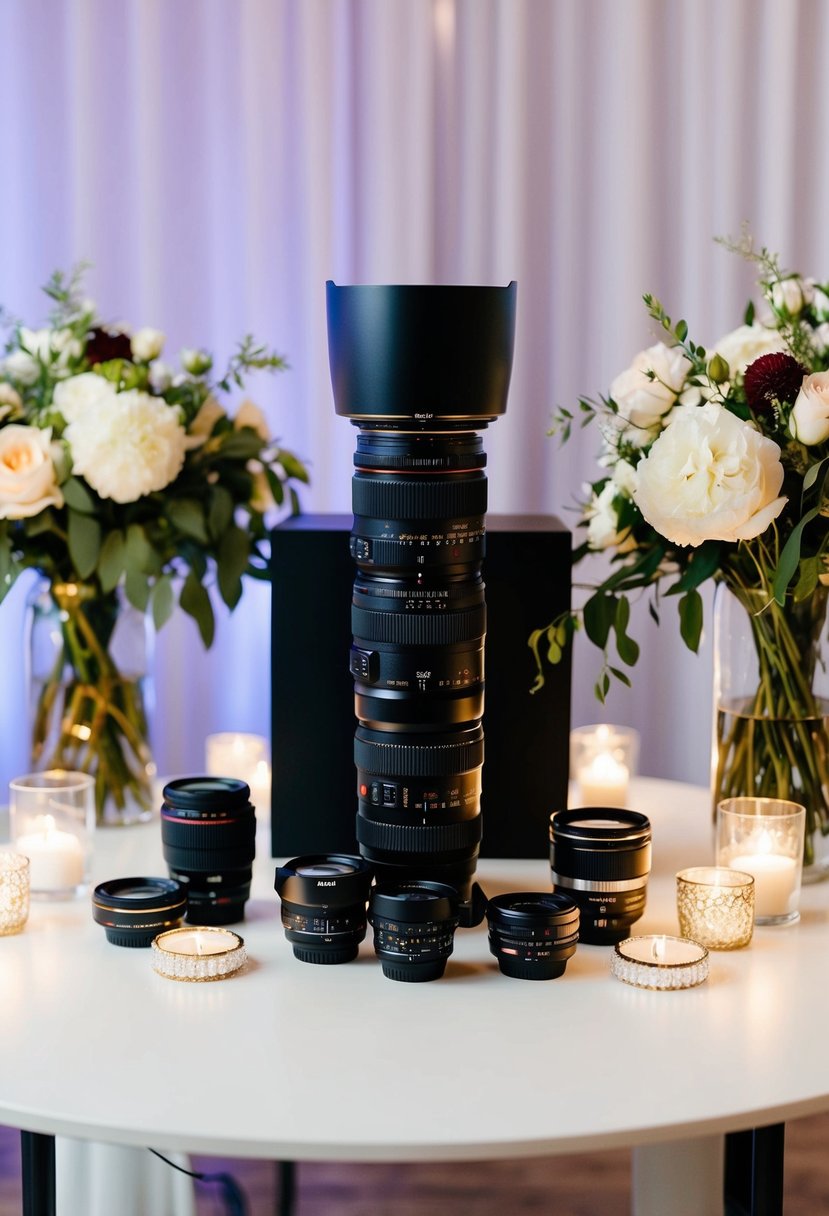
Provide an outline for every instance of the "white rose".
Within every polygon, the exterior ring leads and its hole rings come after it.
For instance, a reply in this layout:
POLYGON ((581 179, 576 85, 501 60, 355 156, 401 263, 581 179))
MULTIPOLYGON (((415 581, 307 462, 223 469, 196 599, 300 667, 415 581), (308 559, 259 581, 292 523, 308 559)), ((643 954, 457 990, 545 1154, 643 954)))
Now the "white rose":
POLYGON ((255 431, 265 443, 270 442, 270 433, 267 421, 263 412, 258 405, 246 398, 241 404, 234 420, 234 429, 246 427, 255 431))
POLYGON ((812 445, 824 442, 829 436, 829 372, 821 372, 808 375, 804 378, 790 417, 790 431, 803 444, 812 445))
POLYGON ((610 387, 610 397, 617 404, 619 417, 626 425, 624 437, 638 446, 646 444, 661 424, 662 417, 671 409, 683 386, 689 365, 680 347, 669 348, 660 342, 636 355, 630 367, 615 378, 610 387))
POLYGON ((747 366, 761 356, 769 353, 787 352, 787 345, 778 330, 757 324, 749 326, 742 325, 719 340, 711 354, 718 354, 728 363, 730 375, 732 379, 744 372, 747 366))
POLYGON ((824 321, 813 330, 813 342, 816 350, 821 351, 826 351, 829 346, 829 322, 824 321))
POLYGON ((43 430, 33 427, 10 424, 0 429, 0 519, 17 519, 34 516, 50 505, 63 506, 63 496, 56 483, 50 428, 43 430))
POLYGON ((84 476, 89 485, 102 497, 122 503, 133 502, 149 493, 163 489, 176 478, 184 462, 185 450, 185 432, 176 409, 160 399, 138 390, 117 393, 104 411, 85 410, 67 426, 64 436, 70 446, 75 474, 84 476))
POLYGON ((162 331, 152 328, 141 328, 134 333, 131 338, 131 350, 134 359, 143 362, 149 362, 160 355, 165 341, 165 336, 162 331))
POLYGON ((19 393, 12 385, 6 382, 0 382, 0 419, 22 410, 22 400, 19 393))
POLYGON ((634 541, 629 528, 619 531, 617 510, 614 501, 620 491, 610 479, 598 494, 594 494, 586 510, 586 516, 588 520, 587 535, 589 548, 595 550, 603 550, 613 546, 623 553, 636 546, 634 541))
POLYGON ((186 372, 193 376, 200 376, 209 371, 212 366, 212 358, 209 353, 199 349, 183 348, 180 353, 180 361, 186 372))
POLYGON ((787 500, 777 496, 784 480, 779 446, 715 402, 699 407, 687 407, 657 438, 646 457, 637 465, 638 485, 633 497, 646 520, 660 533, 675 544, 696 546, 710 539, 734 542, 755 538, 778 516, 787 500))
POLYGON ((74 421, 89 409, 96 410, 110 408, 117 395, 114 385, 102 376, 91 371, 65 379, 55 386, 53 397, 53 405, 63 416, 67 423, 74 421))
POLYGON ((812 305, 817 316, 822 321, 826 321, 829 317, 829 297, 823 287, 813 281, 811 282, 812 294, 812 305))
POLYGON ((638 479, 636 469, 632 464, 627 461, 620 459, 615 465, 612 474, 612 480, 618 491, 632 498, 638 479))
POLYGON ((809 283, 796 276, 790 276, 773 283, 771 290, 771 301, 774 308, 779 311, 784 310, 791 316, 797 316, 807 304, 811 302, 813 292, 809 283))
POLYGON ((153 362, 149 370, 148 377, 149 383, 155 393, 160 395, 166 392, 173 382, 173 370, 169 365, 160 360, 153 362))

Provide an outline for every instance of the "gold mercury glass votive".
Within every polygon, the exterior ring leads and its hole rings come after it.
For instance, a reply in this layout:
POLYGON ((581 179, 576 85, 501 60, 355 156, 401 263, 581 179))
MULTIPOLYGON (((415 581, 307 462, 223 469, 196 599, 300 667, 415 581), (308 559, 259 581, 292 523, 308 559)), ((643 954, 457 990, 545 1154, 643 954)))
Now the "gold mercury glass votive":
POLYGON ((712 949, 724 950, 741 948, 749 944, 753 933, 755 901, 755 880, 751 874, 722 867, 696 867, 679 871, 676 876, 677 892, 677 908, 681 935, 712 949))
POLYGON ((22 930, 28 918, 30 885, 29 880, 30 863, 28 856, 6 850, 0 852, 0 935, 16 934, 22 930))

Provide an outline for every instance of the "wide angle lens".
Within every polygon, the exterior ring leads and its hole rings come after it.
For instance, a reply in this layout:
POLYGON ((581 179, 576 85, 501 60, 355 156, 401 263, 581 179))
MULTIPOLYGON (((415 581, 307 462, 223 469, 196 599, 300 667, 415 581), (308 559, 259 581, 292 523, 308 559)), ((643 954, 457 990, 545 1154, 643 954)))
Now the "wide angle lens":
POLYGON ((573 899, 566 895, 553 893, 522 892, 500 895, 488 901, 487 912, 490 951, 496 958, 501 972, 509 977, 532 980, 556 979, 564 973, 567 961, 575 952, 579 934, 579 910, 573 899))
POLYGON ((326 965, 344 963, 356 957, 367 928, 366 909, 373 870, 362 858, 341 854, 299 856, 276 869, 275 888, 280 897, 282 922, 287 940, 292 943, 294 956, 300 961, 326 965))
POLYGON ((458 893, 449 885, 426 881, 379 884, 371 893, 368 916, 374 931, 374 944, 385 977, 402 982, 424 982, 440 978, 444 973, 447 961, 453 950, 454 934, 458 924, 458 893))

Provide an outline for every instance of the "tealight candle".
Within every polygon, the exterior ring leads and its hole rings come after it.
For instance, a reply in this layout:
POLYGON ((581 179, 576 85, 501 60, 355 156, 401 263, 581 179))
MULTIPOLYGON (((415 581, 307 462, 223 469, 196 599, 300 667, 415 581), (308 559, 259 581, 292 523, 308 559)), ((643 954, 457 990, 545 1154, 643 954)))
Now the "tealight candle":
POLYGON ((34 822, 35 831, 16 837, 16 847, 30 859, 30 889, 37 893, 50 893, 73 891, 82 884, 84 876, 84 857, 80 842, 75 835, 57 829, 53 815, 43 815, 34 822))
POLYGON ((166 931, 152 940, 152 966, 157 973, 171 979, 186 981, 205 981, 222 979, 237 972, 245 963, 247 956, 243 938, 227 929, 211 927, 188 927, 166 931))
POLYGON ((12 836, 16 849, 30 859, 30 887, 32 896, 53 899, 71 898, 82 892, 88 879, 95 823, 94 778, 87 773, 61 770, 52 770, 41 773, 34 773, 13 779, 10 783, 10 815, 12 836))
POLYGON ((638 733, 632 730, 603 723, 579 728, 571 732, 571 769, 578 787, 581 806, 612 807, 627 807, 629 778, 636 772, 638 745, 638 733))
POLYGON ((708 952, 705 947, 694 941, 667 935, 652 935, 629 938, 617 944, 611 957, 611 972, 617 978, 633 986, 654 990, 677 990, 699 985, 707 979, 709 971, 708 952))
POLYGON ((755 882, 755 922, 760 925, 793 923, 799 919, 799 903, 805 823, 805 807, 787 800, 753 797, 725 799, 717 807, 717 863, 753 875, 755 882))

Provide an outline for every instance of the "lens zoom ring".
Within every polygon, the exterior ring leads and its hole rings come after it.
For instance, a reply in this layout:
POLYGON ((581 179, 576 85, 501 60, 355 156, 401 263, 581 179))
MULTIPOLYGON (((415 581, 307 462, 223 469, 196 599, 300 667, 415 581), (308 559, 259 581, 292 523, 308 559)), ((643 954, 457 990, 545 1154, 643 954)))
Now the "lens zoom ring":
POLYGON ((468 772, 482 766, 484 758, 483 738, 464 743, 431 746, 426 744, 408 745, 391 743, 381 744, 361 739, 358 734, 355 738, 354 759, 357 769, 372 775, 392 777, 398 776, 417 777, 450 776, 468 772))
POLYGON ((367 847, 390 852, 410 853, 447 852, 463 850, 480 843, 482 835, 482 817, 479 813, 474 819, 446 825, 418 826, 380 823, 357 816, 357 838, 359 843, 367 847))
POLYGON ((559 874, 574 879, 615 881, 647 877, 651 867, 651 844, 630 850, 595 852, 568 849, 566 845, 556 844, 551 847, 550 856, 552 869, 559 874))
POLYGON ((165 845, 197 851, 224 850, 230 848, 250 847, 254 844, 256 828, 255 819, 252 815, 245 820, 237 819, 221 821, 205 822, 179 819, 162 815, 162 840, 165 845))
POLYGON ((448 645, 481 638, 486 630, 486 610, 483 604, 467 611, 449 612, 436 615, 368 611, 352 605, 352 633, 355 639, 404 645, 448 645))
POLYGON ((352 482, 352 508, 355 515, 387 519, 439 519, 484 514, 487 509, 487 480, 482 476, 473 480, 455 480, 450 478, 428 479, 418 476, 416 480, 390 478, 379 480, 356 475, 352 482))

